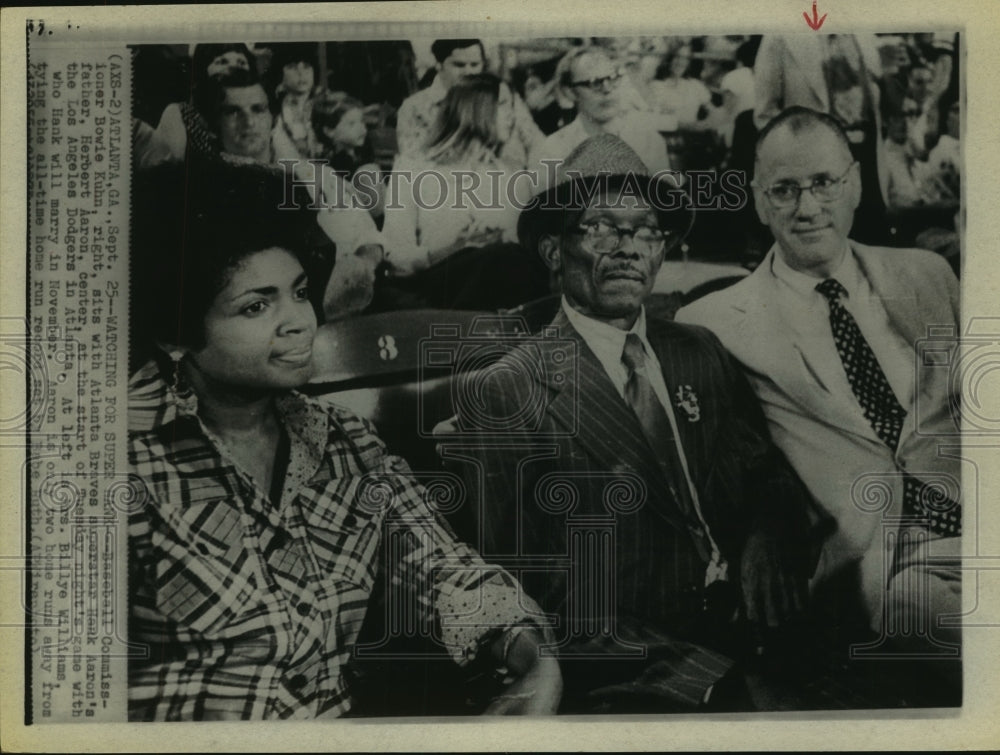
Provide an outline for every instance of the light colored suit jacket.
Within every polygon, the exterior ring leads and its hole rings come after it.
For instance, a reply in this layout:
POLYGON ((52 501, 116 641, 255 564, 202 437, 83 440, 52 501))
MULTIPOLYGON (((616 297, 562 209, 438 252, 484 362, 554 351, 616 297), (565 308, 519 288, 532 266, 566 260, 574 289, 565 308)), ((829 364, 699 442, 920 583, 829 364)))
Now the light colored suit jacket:
POLYGON ((959 459, 958 397, 948 364, 954 362, 959 313, 958 283, 948 264, 938 256, 924 250, 871 247, 851 242, 852 249, 874 293, 881 298, 892 327, 914 348, 915 406, 909 407, 897 450, 893 452, 877 437, 853 396, 834 395, 823 384, 815 341, 799 336, 794 323, 782 319, 778 281, 772 271, 773 249, 753 274, 729 288, 706 297, 678 311, 678 321, 700 324, 712 330, 745 369, 764 409, 772 436, 819 504, 836 522, 836 530, 827 538, 814 581, 818 582, 847 565, 859 564, 863 595, 873 624, 877 623, 887 576, 885 570, 892 561, 892 545, 882 548, 885 518, 901 515, 903 471, 927 482, 941 482, 955 492, 961 478, 959 459), (937 330, 933 348, 921 348, 930 328, 943 328, 950 337, 937 330))
MULTIPOLYGON (((793 106, 801 106, 826 113, 830 111, 829 93, 822 65, 826 58, 825 35, 812 34, 764 35, 755 61, 754 78, 756 101, 754 120, 759 130, 784 109, 793 106)), ((884 146, 881 134, 880 93, 875 81, 871 79, 866 84, 872 102, 876 126, 876 146, 877 168, 883 201, 888 201, 888 175, 884 146)), ((858 34, 858 41, 865 64, 871 73, 880 74, 880 68, 875 47, 867 37, 858 34)))

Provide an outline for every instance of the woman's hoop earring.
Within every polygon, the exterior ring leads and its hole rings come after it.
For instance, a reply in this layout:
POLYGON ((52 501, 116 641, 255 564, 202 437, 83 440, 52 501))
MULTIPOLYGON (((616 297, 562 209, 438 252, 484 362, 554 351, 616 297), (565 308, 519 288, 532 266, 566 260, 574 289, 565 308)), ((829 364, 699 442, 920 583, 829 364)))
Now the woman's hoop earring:
POLYGON ((167 352, 172 362, 172 373, 170 386, 175 395, 180 395, 182 391, 181 385, 182 381, 181 368, 181 364, 185 354, 182 350, 177 349, 167 352))

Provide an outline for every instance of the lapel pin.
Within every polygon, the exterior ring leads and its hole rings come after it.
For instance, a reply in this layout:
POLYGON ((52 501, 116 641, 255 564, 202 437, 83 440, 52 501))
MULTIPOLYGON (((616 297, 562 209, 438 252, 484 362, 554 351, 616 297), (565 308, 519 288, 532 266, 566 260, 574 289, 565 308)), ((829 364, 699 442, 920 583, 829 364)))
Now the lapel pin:
POLYGON ((675 392, 676 400, 676 406, 685 412, 688 422, 694 423, 700 421, 700 408, 697 396, 692 389, 690 385, 680 385, 675 392))

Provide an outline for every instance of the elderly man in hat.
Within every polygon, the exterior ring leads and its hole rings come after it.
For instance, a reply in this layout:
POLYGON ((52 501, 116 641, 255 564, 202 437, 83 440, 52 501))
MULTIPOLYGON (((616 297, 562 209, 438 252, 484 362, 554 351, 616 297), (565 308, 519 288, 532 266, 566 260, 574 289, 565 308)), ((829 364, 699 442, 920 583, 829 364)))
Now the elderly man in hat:
POLYGON ((703 706, 732 707, 742 680, 733 659, 745 641, 734 615, 774 625, 795 612, 810 564, 797 528, 804 507, 800 483, 768 440, 762 415, 747 382, 715 337, 706 329, 650 319, 644 307, 666 252, 678 244, 691 222, 689 211, 657 209, 677 206, 676 188, 653 183, 638 156, 619 138, 606 134, 589 139, 569 155, 557 185, 535 199, 520 217, 519 237, 541 255, 563 292, 560 310, 543 334, 517 346, 463 392, 469 406, 459 406, 458 427, 478 433, 472 454, 479 477, 481 548, 520 574, 526 589, 557 620, 558 652, 564 670, 567 712, 684 711, 703 706))

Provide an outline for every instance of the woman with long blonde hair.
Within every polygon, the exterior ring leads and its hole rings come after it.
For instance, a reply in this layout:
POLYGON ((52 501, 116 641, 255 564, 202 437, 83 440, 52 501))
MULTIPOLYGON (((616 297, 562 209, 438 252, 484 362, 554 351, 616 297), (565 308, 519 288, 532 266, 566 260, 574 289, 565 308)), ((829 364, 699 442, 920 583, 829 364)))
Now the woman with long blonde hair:
POLYGON ((465 77, 451 88, 442 103, 436 123, 419 158, 397 158, 389 188, 384 227, 386 258, 393 281, 389 288, 406 289, 405 305, 465 308, 493 308, 513 306, 548 293, 547 275, 540 262, 516 244, 516 227, 519 211, 531 198, 532 184, 523 173, 519 176, 498 156, 514 129, 513 93, 508 85, 492 74, 478 74, 465 77))
POLYGON ((509 95, 510 91, 506 84, 492 74, 478 74, 466 77, 454 87, 454 95, 446 97, 442 104, 438 119, 428 139, 425 154, 428 160, 439 164, 492 162, 510 133, 510 123, 505 124, 506 128, 502 136, 498 118, 502 90, 509 95))

